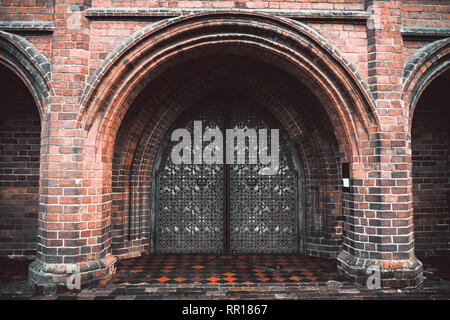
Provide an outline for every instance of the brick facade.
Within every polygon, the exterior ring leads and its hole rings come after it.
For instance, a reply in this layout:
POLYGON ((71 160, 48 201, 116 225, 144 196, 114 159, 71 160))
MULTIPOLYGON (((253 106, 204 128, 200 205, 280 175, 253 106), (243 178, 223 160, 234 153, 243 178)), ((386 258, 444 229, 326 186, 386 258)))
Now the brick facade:
POLYGON ((405 0, 213 1, 126 1, 104 0, 42 1, 0 0, 0 72, 10 97, 1 100, 0 229, 0 255, 34 255, 29 274, 30 284, 44 287, 62 284, 70 275, 72 265, 80 266, 83 284, 109 281, 117 260, 152 252, 152 183, 161 142, 176 118, 200 97, 222 90, 246 94, 257 100, 282 123, 300 162, 302 222, 301 239, 302 253, 336 259, 340 274, 365 283, 368 266, 377 265, 381 268, 382 285, 386 287, 408 287, 417 285, 423 280, 420 256, 449 253, 449 145, 445 89, 448 85, 450 60, 450 4, 446 1, 405 0), (351 186, 348 190, 341 188, 342 167, 350 167, 351 186))

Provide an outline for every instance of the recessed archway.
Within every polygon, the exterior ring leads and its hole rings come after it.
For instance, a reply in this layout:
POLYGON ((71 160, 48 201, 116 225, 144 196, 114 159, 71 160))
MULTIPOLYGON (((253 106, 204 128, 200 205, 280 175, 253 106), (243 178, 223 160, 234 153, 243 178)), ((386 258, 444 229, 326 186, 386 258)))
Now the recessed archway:
MULTIPOLYGON (((92 205, 100 209, 97 233, 103 240, 98 256, 101 260, 112 252, 121 257, 129 257, 150 249, 144 232, 132 233, 149 227, 143 211, 148 210, 150 203, 151 176, 154 153, 160 140, 182 108, 177 100, 160 100, 172 90, 180 90, 173 96, 186 98, 199 91, 182 90, 171 82, 164 83, 161 78, 184 63, 188 64, 194 58, 205 61, 215 56, 232 56, 262 63, 288 76, 300 86, 284 90, 283 81, 276 86, 283 94, 262 96, 272 101, 285 99, 284 94, 307 90, 305 97, 310 97, 320 107, 313 113, 317 120, 310 123, 296 115, 295 107, 275 109, 280 119, 301 148, 308 149, 318 157, 306 159, 305 163, 316 162, 305 167, 308 186, 306 198, 320 214, 309 220, 315 236, 308 249, 312 254, 334 256, 339 250, 339 239, 342 232, 340 180, 340 162, 358 163, 363 155, 360 150, 371 147, 368 141, 376 138, 379 131, 372 97, 366 85, 355 69, 315 31, 301 23, 254 13, 219 12, 198 14, 168 20, 145 28, 137 32, 114 51, 92 77, 82 97, 79 124, 87 135, 79 157, 90 161, 82 161, 84 173, 93 177, 92 183, 100 192, 93 200, 92 205), (151 90, 155 97, 144 96, 148 105, 159 103, 158 108, 149 107, 146 118, 133 107, 147 87, 157 82, 164 86, 151 90), (302 136, 309 123, 313 124, 310 132, 316 132, 310 137, 302 136), (135 128, 146 131, 146 135, 136 134, 135 128), (134 122, 124 121, 130 115, 138 120, 134 122), (130 127, 130 134, 135 140, 127 145, 130 127), (116 154, 131 154, 117 159, 116 154)), ((264 85, 242 88, 264 92, 264 85)), ((255 84, 251 81, 238 81, 234 86, 244 83, 255 84)), ((344 196, 350 201, 353 195, 349 193, 344 196)), ((189 79, 186 84, 196 84, 189 79)))
POLYGON ((36 253, 37 235, 38 229, 40 147, 41 123, 38 108, 28 88, 16 74, 4 66, 0 64, 0 189, 0 256, 19 257, 34 257, 36 253))
POLYGON ((448 183, 448 133, 447 129, 449 116, 447 108, 447 89, 449 84, 450 56, 450 39, 447 38, 430 43, 419 50, 410 58, 405 68, 403 93, 411 136, 412 162, 413 194, 414 222, 414 240, 418 256, 434 255, 449 252, 448 183))
POLYGON ((119 130, 114 149, 113 172, 113 204, 112 211, 113 253, 122 258, 135 255, 139 252, 154 251, 150 241, 154 235, 152 229, 152 209, 154 209, 154 173, 157 168, 155 164, 158 150, 174 121, 184 112, 189 113, 189 107, 206 95, 214 96, 217 92, 240 92, 249 96, 256 100, 283 125, 294 146, 294 150, 301 159, 299 163, 300 181, 298 192, 302 214, 301 243, 299 252, 330 257, 336 256, 340 248, 342 229, 342 194, 340 184, 340 170, 339 159, 341 155, 334 129, 324 109, 307 88, 285 72, 265 62, 239 55, 217 54, 187 61, 171 67, 150 83, 143 89, 130 108, 119 130))
POLYGON ((415 107, 411 131, 413 192, 415 249, 418 257, 447 254, 450 252, 450 217, 449 213, 450 195, 450 133, 448 126, 450 119, 450 111, 448 107, 448 88, 450 84, 450 71, 446 71, 431 82, 423 92, 415 107))
POLYGON ((2 209, 1 222, 1 255, 34 257, 38 251, 38 236, 40 185, 41 145, 41 132, 46 123, 49 98, 53 92, 50 80, 50 65, 45 56, 23 37, 5 32, 0 31, 0 67, 1 99, 0 118, 2 135, 0 172, 1 178, 1 204, 2 209))

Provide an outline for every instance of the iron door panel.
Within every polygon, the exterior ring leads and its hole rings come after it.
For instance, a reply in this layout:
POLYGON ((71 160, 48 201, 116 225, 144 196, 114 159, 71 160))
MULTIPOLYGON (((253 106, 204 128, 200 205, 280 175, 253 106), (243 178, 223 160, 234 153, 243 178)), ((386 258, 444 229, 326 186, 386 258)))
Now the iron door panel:
MULTIPOLYGON (((173 163, 170 154, 175 142, 170 142, 165 151, 159 172, 158 205, 158 215, 156 221, 156 251, 164 253, 184 253, 188 252, 203 253, 224 252, 224 166, 220 164, 183 164, 177 165, 173 163)), ((217 113, 202 113, 196 120, 203 120, 203 124, 215 128, 222 129, 222 122, 217 113)), ((193 135, 193 121, 189 121, 185 128, 193 135)))

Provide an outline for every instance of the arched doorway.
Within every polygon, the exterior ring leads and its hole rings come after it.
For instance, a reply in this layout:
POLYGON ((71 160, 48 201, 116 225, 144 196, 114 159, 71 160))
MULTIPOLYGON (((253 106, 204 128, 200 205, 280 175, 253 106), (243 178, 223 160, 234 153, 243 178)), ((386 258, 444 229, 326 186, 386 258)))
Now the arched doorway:
POLYGON ((219 87, 228 87, 249 93, 252 98, 269 102, 273 115, 283 124, 298 154, 302 181, 299 196, 304 214, 305 238, 300 237, 302 253, 335 258, 342 249, 343 217, 345 200, 352 201, 352 195, 342 195, 340 178, 341 163, 359 160, 359 141, 355 138, 361 134, 365 142, 377 122, 372 113, 365 113, 373 107, 371 97, 337 51, 331 49, 305 25, 289 23, 261 15, 226 13, 194 16, 150 30, 142 30, 131 37, 124 51, 119 50, 114 57, 98 69, 91 80, 93 88, 84 92, 81 103, 80 126, 88 130, 89 142, 85 153, 94 152, 105 175, 112 173, 111 194, 105 193, 105 199, 111 200, 111 253, 121 260, 145 253, 154 252, 152 219, 151 208, 156 205, 152 198, 155 181, 152 176, 157 151, 161 142, 172 124, 196 97, 219 87), (160 46, 155 37, 169 42, 160 46), (130 59, 125 58, 129 52, 136 52, 130 59), (109 87, 116 84, 114 92, 109 87))
MULTIPOLYGON (((298 163, 287 136, 278 122, 255 101, 239 93, 227 91, 215 93, 199 101, 178 118, 173 128, 185 128, 195 140, 195 130, 201 130, 202 137, 207 127, 223 133, 219 149, 221 161, 209 164, 193 161, 189 164, 175 164, 172 158, 172 150, 178 142, 170 140, 171 130, 160 148, 155 169, 155 186, 153 190, 155 197, 154 213, 156 217, 153 231, 156 252, 252 253, 295 252, 299 251, 300 231, 302 230, 299 203, 298 163), (261 173, 267 166, 258 162, 256 154, 258 145, 251 145, 249 135, 245 139, 245 163, 239 162, 235 153, 231 164, 225 149, 230 147, 227 129, 235 130, 254 130, 255 135, 261 129, 266 130, 269 151, 272 144, 279 142, 279 152, 278 165, 274 172, 267 175, 261 173), (280 139, 271 142, 271 129, 281 130, 280 139), (253 154, 251 148, 255 149, 253 154)), ((207 149, 211 141, 202 141, 201 152, 207 149)))
POLYGON ((419 99, 415 108, 411 126, 413 191, 415 248, 419 257, 448 254, 450 247, 450 218, 449 214, 450 194, 450 133, 448 126, 450 119, 450 112, 448 108, 448 89, 450 82, 450 71, 446 71, 430 83, 419 99))
MULTIPOLYGON (((93 228, 101 245, 92 247, 97 254, 80 252, 77 258, 86 260, 93 265, 102 260, 100 269, 110 273, 115 259, 124 259, 151 252, 155 249, 151 242, 151 216, 154 160, 160 143, 172 123, 187 105, 180 102, 180 97, 184 95, 190 98, 214 85, 229 84, 264 100, 271 101, 273 113, 285 128, 298 152, 301 168, 302 189, 302 206, 305 216, 306 236, 301 246, 303 252, 313 255, 335 258, 340 251, 352 246, 354 233, 350 231, 345 242, 345 229, 353 228, 352 206, 353 194, 344 195, 341 188, 340 174, 341 162, 360 167, 360 147, 378 134, 373 98, 359 75, 340 53, 315 31, 303 24, 262 14, 234 12, 213 12, 195 14, 145 27, 137 31, 117 47, 92 75, 81 97, 76 128, 82 128, 86 137, 79 152, 80 170, 95 172, 92 178, 99 192, 83 204, 93 208, 102 208, 101 219, 93 228), (215 61, 223 65, 222 71, 216 72, 215 61), (343 223, 347 214, 349 223, 343 223), (219 75, 216 80, 209 77, 219 75)), ((36 262, 34 270, 43 266, 36 262)))
POLYGON ((36 253, 38 225, 39 193, 39 182, 41 121, 38 109, 31 93, 23 81, 12 71, 0 64, 0 213, 0 256, 19 257, 33 257, 36 253))
MULTIPOLYGON (((141 91, 128 112, 119 130, 114 149, 113 174, 112 231, 114 252, 125 257, 133 256, 136 249, 148 252, 280 252, 300 252, 313 255, 335 256, 341 241, 341 199, 337 142, 331 125, 321 105, 306 87, 282 71, 258 60, 235 55, 217 55, 187 61, 176 66, 161 75, 141 91), (262 185, 267 189, 283 186, 284 190, 278 197, 268 192, 266 202, 272 201, 271 205, 264 208, 258 207, 265 193, 255 200, 251 193, 243 194, 237 191, 232 199, 226 197, 231 195, 232 176, 223 172, 229 165, 217 168, 216 177, 220 176, 220 191, 206 192, 196 195, 205 201, 199 211, 206 210, 209 201, 216 211, 210 210, 209 223, 218 228, 218 237, 213 239, 217 245, 212 245, 206 236, 201 240, 211 246, 198 246, 198 238, 190 238, 180 231, 180 219, 169 215, 170 221, 166 241, 175 241, 167 246, 161 246, 158 242, 158 214, 162 205, 158 198, 162 170, 165 161, 170 158, 170 138, 173 131, 202 118, 194 110, 209 110, 202 115, 206 119, 211 118, 220 123, 222 129, 233 129, 232 121, 244 121, 262 122, 266 128, 279 129, 279 140, 287 163, 286 176, 282 175, 262 185), (272 212, 258 216, 259 220, 253 223, 252 228, 248 225, 234 231, 232 210, 248 212, 256 208, 272 212), (264 236, 273 233, 271 242, 264 236), (228 176, 230 180, 226 187, 224 181, 228 176), (244 242, 247 247, 231 241, 244 242), (275 233, 281 234, 285 235, 276 239, 275 233), (230 114, 237 115, 236 119, 231 119, 230 114), (247 208, 239 207, 243 202, 247 208), (274 226, 262 228, 264 224, 274 226), (251 201, 256 205, 251 209, 251 201), (253 245, 248 241, 253 237, 253 245), (278 218, 273 222, 272 215, 278 218)), ((187 204, 197 201, 189 189, 172 198, 180 211, 187 204)), ((196 177, 179 175, 176 179, 170 176, 165 179, 173 184, 167 188, 171 190, 178 187, 177 179, 191 180, 186 184, 204 183, 196 177)), ((245 190, 259 189, 258 181, 263 181, 261 177, 248 177, 244 175, 235 177, 235 181, 253 184, 245 190)), ((243 223, 237 219, 234 224, 238 225, 243 223)))

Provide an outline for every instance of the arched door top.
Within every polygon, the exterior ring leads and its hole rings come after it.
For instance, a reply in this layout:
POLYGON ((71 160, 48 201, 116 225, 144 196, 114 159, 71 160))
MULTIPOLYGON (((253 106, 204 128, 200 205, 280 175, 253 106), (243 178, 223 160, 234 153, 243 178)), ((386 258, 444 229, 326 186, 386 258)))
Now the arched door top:
MULTIPOLYGON (((334 127, 339 132, 346 150, 358 155, 358 135, 366 135, 379 130, 372 128, 378 126, 374 110, 374 104, 370 92, 354 67, 344 59, 342 55, 313 30, 305 25, 286 19, 254 13, 217 12, 215 13, 201 13, 172 19, 149 26, 137 32, 121 45, 106 60, 93 76, 84 93, 81 102, 80 125, 89 130, 93 125, 97 128, 93 132, 116 132, 124 115, 132 102, 146 84, 170 67, 187 59, 216 53, 235 54, 250 56, 276 65, 300 80, 315 94, 325 107, 334 127)), ((108 141, 98 136, 96 141, 108 141)))

